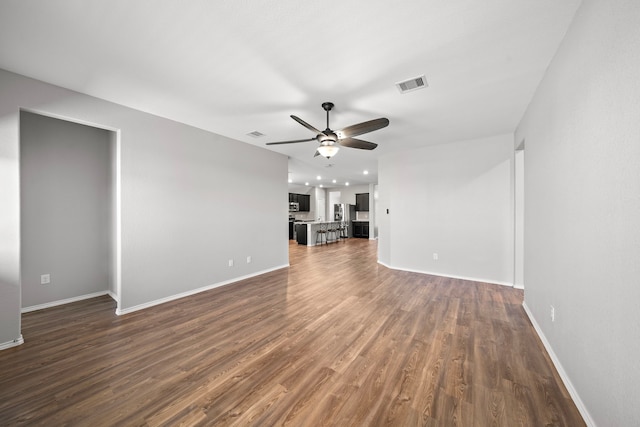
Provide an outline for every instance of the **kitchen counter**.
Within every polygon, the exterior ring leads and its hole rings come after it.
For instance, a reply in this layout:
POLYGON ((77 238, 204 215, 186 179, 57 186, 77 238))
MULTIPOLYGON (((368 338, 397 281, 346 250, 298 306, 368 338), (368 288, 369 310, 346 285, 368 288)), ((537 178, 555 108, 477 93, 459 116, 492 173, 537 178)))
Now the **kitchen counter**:
MULTIPOLYGON (((337 221, 311 221, 309 222, 295 222, 297 238, 298 245, 299 244, 310 246, 316 246, 316 233, 322 224, 331 224, 337 221)), ((329 243, 337 241, 333 238, 328 240, 329 243)))

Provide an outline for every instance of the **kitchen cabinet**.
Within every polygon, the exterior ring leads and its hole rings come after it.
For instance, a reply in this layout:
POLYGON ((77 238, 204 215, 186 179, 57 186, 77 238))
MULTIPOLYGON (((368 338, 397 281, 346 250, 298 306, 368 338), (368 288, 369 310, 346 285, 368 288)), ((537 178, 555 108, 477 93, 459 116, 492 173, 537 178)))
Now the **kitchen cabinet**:
POLYGON ((369 222, 367 221, 353 221, 353 237, 360 238, 369 238, 369 222))
POLYGON ((369 193, 358 193, 354 196, 356 196, 356 211, 363 212, 368 212, 369 210, 369 193))
POLYGON ((299 211, 302 212, 309 212, 310 210, 310 195, 293 193, 289 193, 289 202, 298 203, 299 205, 299 211))
POLYGON ((301 224, 297 223, 295 224, 296 230, 296 239, 298 244, 303 245, 307 245, 307 234, 308 236, 307 229, 307 224, 301 224))
POLYGON ((305 212, 309 212, 310 210, 310 195, 299 195, 299 199, 300 211, 305 212))

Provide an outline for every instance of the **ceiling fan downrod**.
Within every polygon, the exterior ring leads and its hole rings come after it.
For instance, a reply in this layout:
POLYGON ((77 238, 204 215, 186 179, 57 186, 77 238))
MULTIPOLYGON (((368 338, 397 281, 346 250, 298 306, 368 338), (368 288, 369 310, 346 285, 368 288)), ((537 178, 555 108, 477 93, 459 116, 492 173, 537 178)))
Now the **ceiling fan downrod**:
POLYGON ((332 109, 334 106, 335 105, 331 102, 323 102, 321 106, 326 112, 326 128, 325 132, 330 131, 329 122, 329 113, 332 109))

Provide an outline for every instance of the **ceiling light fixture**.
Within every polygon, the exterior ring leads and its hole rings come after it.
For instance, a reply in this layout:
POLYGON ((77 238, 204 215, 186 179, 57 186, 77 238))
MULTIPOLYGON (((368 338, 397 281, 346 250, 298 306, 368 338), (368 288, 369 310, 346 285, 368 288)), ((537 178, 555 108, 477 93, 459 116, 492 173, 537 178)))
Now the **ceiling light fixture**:
POLYGON ((335 155, 339 150, 339 147, 336 145, 322 145, 317 148, 318 152, 324 157, 328 159, 335 155))
POLYGON ((364 170, 363 173, 364 175, 368 175, 369 171, 368 173, 368 170, 364 170))
POLYGON ((349 186, 349 182, 345 182, 345 186, 349 186))
POLYGON ((308 186, 310 184, 307 182, 305 182, 305 186, 308 186))
POLYGON ((332 182, 335 183, 338 181, 335 179, 333 179, 332 182))
POLYGON ((317 180, 321 180, 321 176, 319 174, 316 178, 317 180))

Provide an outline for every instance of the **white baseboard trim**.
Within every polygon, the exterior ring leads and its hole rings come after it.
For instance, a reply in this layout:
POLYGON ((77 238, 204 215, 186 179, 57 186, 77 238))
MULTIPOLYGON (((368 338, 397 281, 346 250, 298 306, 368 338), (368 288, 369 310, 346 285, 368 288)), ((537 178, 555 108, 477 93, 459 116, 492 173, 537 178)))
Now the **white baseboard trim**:
POLYGON ((395 270, 431 275, 450 278, 484 283, 493 284, 504 286, 513 287, 513 283, 478 278, 445 274, 436 272, 424 271, 420 270, 397 267, 386 264, 378 260, 378 263, 388 268, 395 270))
POLYGON ((525 302, 523 302, 522 306, 544 346, 552 361, 560 377, 577 407, 586 424, 590 427, 596 427, 595 423, 591 417, 586 407, 575 389, 562 365, 556 355, 530 310, 525 302))
POLYGON ((6 342, 4 343, 0 343, 0 351, 3 350, 14 347, 18 346, 24 343, 24 340, 22 335, 20 335, 20 337, 11 341, 6 342))
POLYGON ((377 263, 385 267, 390 269, 394 269, 394 268, 383 262, 379 260, 378 259, 377 263))
POLYGON ((524 290, 525 289, 524 285, 516 284, 515 284, 512 286, 516 289, 524 290))
POLYGON ((117 303, 119 302, 119 298, 118 297, 114 292, 110 291, 108 291, 107 294, 108 295, 117 303))
POLYGON ((84 300, 110 294, 110 291, 101 291, 99 292, 93 293, 70 298, 51 302, 32 306, 22 308, 20 313, 26 313, 53 307, 70 303, 84 300))
POLYGON ((122 309, 118 308, 115 313, 118 315, 123 315, 155 306, 161 304, 179 299, 193 295, 223 286, 231 284, 250 278, 261 275, 266 273, 284 268, 288 268, 290 264, 283 264, 285 265, 278 266, 225 281, 209 285, 199 288, 166 297, 131 307, 122 309))

